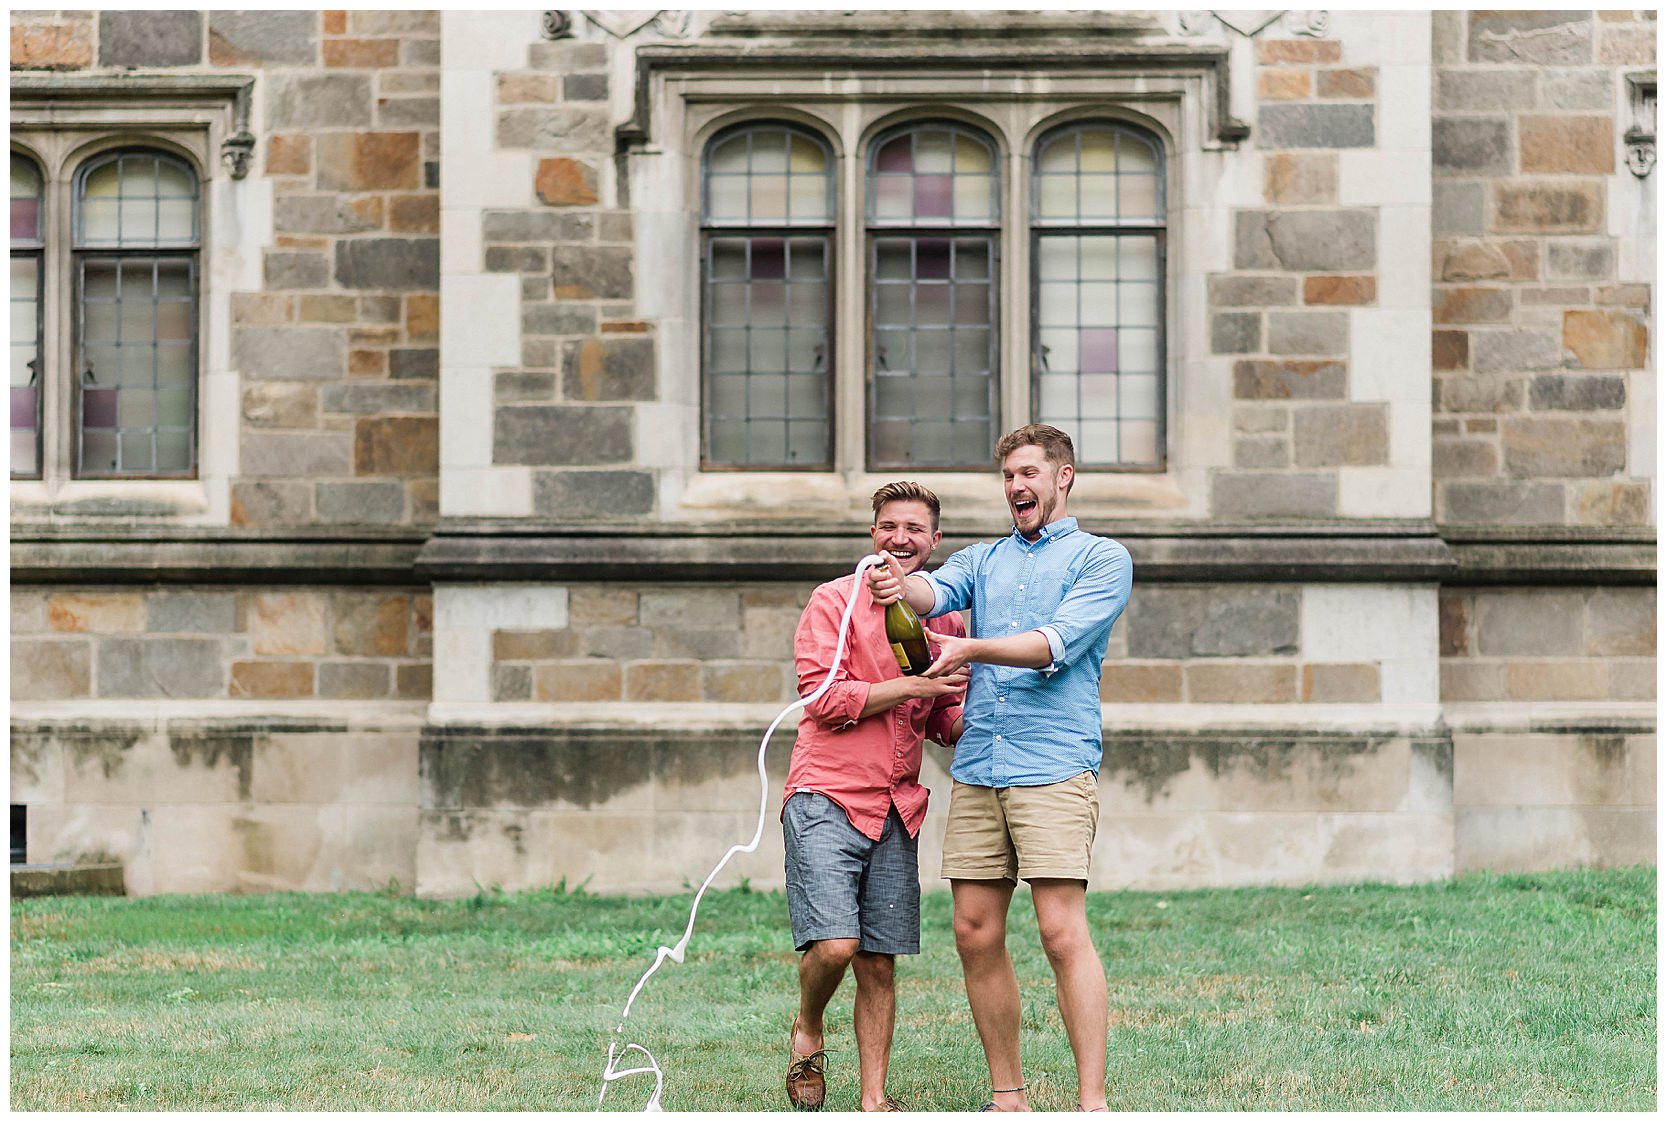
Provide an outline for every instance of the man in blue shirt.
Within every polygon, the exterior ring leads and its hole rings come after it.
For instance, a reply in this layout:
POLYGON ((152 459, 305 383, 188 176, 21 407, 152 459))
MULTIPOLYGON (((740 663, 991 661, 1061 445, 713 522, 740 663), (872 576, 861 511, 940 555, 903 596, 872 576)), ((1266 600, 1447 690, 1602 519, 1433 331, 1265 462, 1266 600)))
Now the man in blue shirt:
POLYGON ((1102 750, 1099 681, 1109 633, 1129 598, 1133 566, 1122 544, 1081 531, 1065 509, 1075 470, 1071 437, 1049 425, 1030 424, 1004 436, 995 449, 1016 528, 1005 540, 960 549, 936 572, 898 578, 881 566, 867 571, 874 601, 886 605, 904 596, 922 618, 970 608, 972 638, 928 634, 941 653, 925 674, 942 675, 973 664, 951 775, 953 780, 942 873, 952 884, 955 935, 971 1009, 985 1051, 994 1093, 985 1110, 1029 1110, 1020 1063, 1020 995, 1005 940, 1007 912, 1019 878, 1030 884, 1043 947, 1055 972, 1058 1002, 1077 1065, 1080 1110, 1106 1110, 1107 984, 1086 920, 1085 895, 1098 811, 1097 780, 1102 750))

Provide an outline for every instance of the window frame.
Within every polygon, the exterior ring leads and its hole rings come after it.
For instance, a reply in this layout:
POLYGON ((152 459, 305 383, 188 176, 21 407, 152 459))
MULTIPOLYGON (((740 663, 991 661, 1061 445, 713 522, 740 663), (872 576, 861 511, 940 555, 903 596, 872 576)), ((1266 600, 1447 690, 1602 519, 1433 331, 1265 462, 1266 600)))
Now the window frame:
POLYGON ((12 473, 11 478, 18 481, 40 481, 43 477, 45 462, 43 444, 45 425, 44 421, 45 387, 43 348, 44 336, 46 245, 46 231, 49 219, 47 179, 41 162, 35 154, 14 143, 11 150, 13 158, 27 161, 32 167, 37 179, 35 236, 28 245, 13 245, 11 252, 12 261, 31 257, 35 264, 34 321, 34 356, 28 363, 32 370, 29 385, 35 386, 34 471, 29 473, 12 473))

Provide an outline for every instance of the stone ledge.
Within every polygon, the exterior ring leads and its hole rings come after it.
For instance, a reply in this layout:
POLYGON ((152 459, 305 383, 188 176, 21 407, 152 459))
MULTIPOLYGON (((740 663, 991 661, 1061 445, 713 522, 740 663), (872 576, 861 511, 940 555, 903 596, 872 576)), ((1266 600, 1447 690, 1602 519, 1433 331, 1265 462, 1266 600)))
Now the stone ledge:
POLYGON ((14 584, 249 583, 282 584, 343 583, 408 583, 414 580, 414 564, 425 537, 421 531, 380 532, 367 530, 351 533, 297 529, 272 532, 126 526, 61 528, 13 524, 11 532, 11 576, 14 584))
POLYGON ((126 895, 123 867, 119 862, 93 864, 24 864, 11 866, 10 890, 13 898, 66 895, 126 895))
POLYGON ((1656 584, 1656 535, 1653 528, 1588 530, 1574 527, 1490 527, 1444 526, 1439 529, 1455 560, 1454 574, 1443 583, 1455 585, 1476 584, 1656 584))

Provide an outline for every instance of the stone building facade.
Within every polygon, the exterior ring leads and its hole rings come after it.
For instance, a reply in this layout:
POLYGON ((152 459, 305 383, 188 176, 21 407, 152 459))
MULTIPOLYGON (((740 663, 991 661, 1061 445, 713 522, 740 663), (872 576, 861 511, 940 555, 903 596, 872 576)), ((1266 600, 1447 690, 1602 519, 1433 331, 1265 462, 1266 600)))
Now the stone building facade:
MULTIPOLYGON (((567 881, 610 891, 674 891, 754 831, 757 737, 794 692, 789 638, 809 591, 866 553, 867 496, 880 482, 918 477, 944 498, 944 551, 1006 531, 990 435, 1041 418, 1073 431, 1082 457, 1071 513, 1130 547, 1137 584, 1104 666, 1106 748, 1095 888, 1430 879, 1462 871, 1654 860, 1654 16, 1637 12, 327 12, 13 13, 12 800, 31 861, 118 858, 133 892, 400 887, 430 896, 567 881), (79 373, 101 298, 84 273, 109 253, 195 265, 195 439, 188 473, 89 471, 100 383, 79 373), (196 241, 97 243, 97 172, 121 154, 196 177, 196 241), (36 380, 19 381, 19 260, 37 263, 36 380), (38 237, 19 239, 20 158, 35 170, 38 237), (35 409, 38 457, 19 470, 19 400, 35 409)), ((730 872, 779 884, 777 838, 730 872)), ((923 870, 933 884, 942 798, 924 831, 923 870)), ((946 790, 948 751, 928 751, 926 784, 946 790)), ((767 757, 779 785, 790 731, 767 757)))

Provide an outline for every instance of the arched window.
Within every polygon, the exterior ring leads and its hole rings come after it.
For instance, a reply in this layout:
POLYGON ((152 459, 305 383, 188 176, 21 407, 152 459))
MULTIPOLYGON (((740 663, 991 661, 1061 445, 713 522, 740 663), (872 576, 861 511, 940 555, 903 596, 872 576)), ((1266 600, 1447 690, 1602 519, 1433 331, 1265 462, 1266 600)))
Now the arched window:
POLYGON ((997 400, 998 240, 1001 213, 996 147, 987 136, 969 127, 946 122, 924 122, 891 130, 874 139, 868 158, 866 205, 870 285, 869 332, 870 369, 868 456, 870 469, 906 467, 986 468, 996 437, 997 400))
POLYGON ((82 477, 141 476, 188 476, 195 471, 199 272, 201 211, 198 177, 183 159, 152 149, 124 149, 95 156, 81 166, 74 180, 71 265, 74 294, 74 355, 77 397, 76 475, 82 477))
POLYGON ((44 242, 42 222, 43 179, 39 168, 31 159, 14 152, 11 157, 10 408, 11 420, 11 473, 14 478, 35 478, 41 475, 40 425, 42 398, 40 348, 44 242))
POLYGON ((704 465, 717 467, 827 469, 833 464, 832 416, 831 273, 835 196, 832 153, 825 141, 805 129, 775 122, 742 125, 715 136, 705 151, 702 192, 704 465))
POLYGON ((1162 147, 1150 133, 1120 123, 1086 122, 1055 129, 1039 139, 1032 167, 1033 417, 1073 433, 1078 465, 1156 469, 1164 466, 1165 173, 1162 147))

